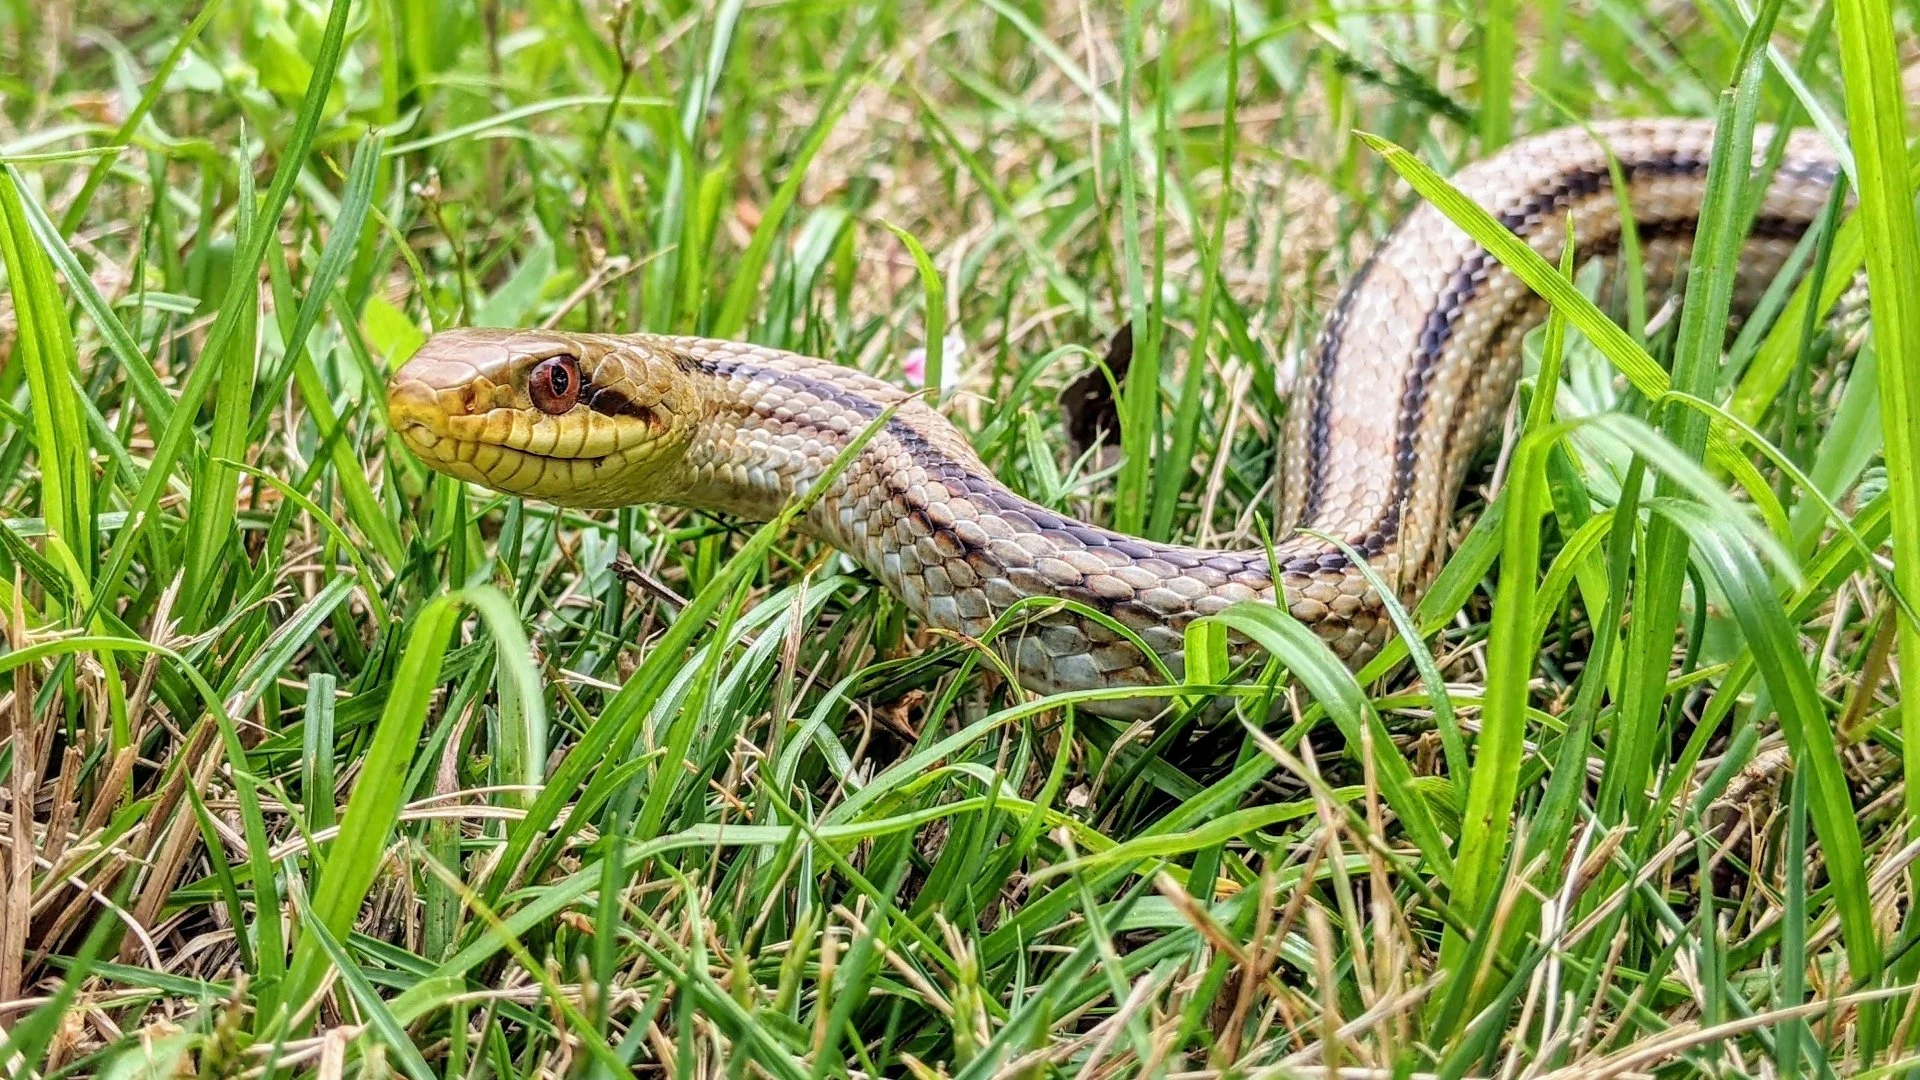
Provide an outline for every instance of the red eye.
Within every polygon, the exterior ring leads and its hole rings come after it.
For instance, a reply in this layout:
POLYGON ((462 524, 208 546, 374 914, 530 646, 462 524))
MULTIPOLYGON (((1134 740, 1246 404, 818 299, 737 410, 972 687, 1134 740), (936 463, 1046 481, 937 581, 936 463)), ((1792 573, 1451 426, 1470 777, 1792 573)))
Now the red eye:
POLYGON ((528 382, 528 391, 534 405, 545 413, 557 415, 570 411, 578 400, 582 383, 575 360, 569 356, 557 356, 541 362, 531 371, 528 382))

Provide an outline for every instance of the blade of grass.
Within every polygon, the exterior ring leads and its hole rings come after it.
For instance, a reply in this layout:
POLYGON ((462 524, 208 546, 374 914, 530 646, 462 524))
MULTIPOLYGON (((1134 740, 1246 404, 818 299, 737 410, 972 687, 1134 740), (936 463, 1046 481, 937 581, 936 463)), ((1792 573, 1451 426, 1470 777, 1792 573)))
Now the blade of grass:
POLYGON ((1144 528, 1148 538, 1166 542, 1172 535, 1173 518, 1180 494, 1196 471, 1192 463, 1198 446, 1209 345, 1212 337, 1215 300, 1221 294, 1220 265, 1224 257, 1225 227, 1232 201, 1234 160, 1237 149, 1237 118, 1240 56, 1239 21, 1233 8, 1228 13, 1227 74, 1220 149, 1220 189, 1206 243, 1201 252, 1203 286, 1177 402, 1169 452, 1162 468, 1155 471, 1152 509, 1144 528))
MULTIPOLYGON (((221 7, 221 0, 208 0, 181 31, 149 79, 148 87, 108 141, 114 145, 128 145, 137 130, 150 114, 176 68, 221 7)), ((58 234, 62 238, 71 237, 91 204, 94 195, 107 177, 114 163, 114 156, 105 156, 94 164, 60 220, 58 234)))
MULTIPOLYGON (((1807 892, 1805 875, 1791 872, 1791 868, 1805 865, 1809 785, 1807 771, 1796 770, 1789 783, 1788 813, 1782 862, 1787 869, 1780 951, 1779 989, 1772 1003, 1775 1010, 1803 1005, 1807 936, 1811 924, 1807 916, 1807 892)), ((1800 1039, 1807 1033, 1803 1021, 1789 1020, 1781 1025, 1776 1035, 1775 1064, 1781 1076, 1799 1075, 1800 1039)))
MULTIPOLYGON (((1542 522, 1550 507, 1545 470, 1546 448, 1563 430, 1543 425, 1525 434, 1512 458, 1500 573, 1488 646, 1488 671, 1481 731, 1477 740, 1458 845, 1453 900, 1467 919, 1478 919, 1498 901, 1497 871, 1508 859, 1512 805, 1517 789, 1526 725, 1526 706, 1538 642, 1532 635, 1542 522)), ((1451 932, 1442 943, 1440 967, 1456 977, 1473 977, 1473 969, 1462 966, 1468 942, 1451 932)))
POLYGON ((943 394, 944 341, 946 334, 946 288, 938 269, 920 242, 907 231, 889 222, 882 221, 883 225, 898 238, 907 249, 915 264, 923 290, 925 358, 923 385, 932 389, 936 402, 943 394))
MULTIPOLYGON (((401 1069, 412 1080, 439 1080, 414 1042, 408 1035, 366 975, 341 944, 338 938, 315 913, 303 888, 296 884, 290 886, 290 896, 305 937, 314 940, 338 974, 350 998, 387 1052, 398 1058, 401 1069)), ((288 881, 297 883, 298 877, 289 866, 288 881)))
MULTIPOLYGON (((553 97, 504 110, 494 115, 416 139, 394 144, 384 149, 381 155, 387 158, 403 157, 424 150, 470 140, 477 136, 490 135, 512 128, 523 120, 554 112, 592 109, 604 106, 640 110, 658 110, 667 108, 669 103, 658 98, 585 94, 553 97)), ((530 131, 523 134, 528 138, 538 137, 530 131)))
POLYGON ((1491 0, 1481 11, 1479 139, 1481 154, 1491 154, 1505 145, 1511 138, 1512 107, 1515 85, 1516 54, 1515 21, 1517 14, 1517 0, 1491 0))
POLYGON ((7 271, 17 327, 14 346, 30 391, 34 442, 39 459, 41 513, 50 537, 59 539, 73 555, 82 577, 74 585, 82 589, 96 553, 92 523, 93 481, 88 435, 72 380, 78 361, 67 317, 57 299, 51 269, 40 246, 33 242, 12 168, 0 175, 0 263, 7 271))
MULTIPOLYGON (((187 632, 199 632, 205 612, 215 602, 215 575, 232 568, 242 575, 248 568, 244 556, 230 552, 229 542, 236 513, 239 474, 221 462, 245 459, 255 383, 258 346, 259 284, 255 275, 232 275, 220 309, 236 312, 232 331, 218 352, 203 352, 198 365, 216 370, 211 433, 193 479, 187 518, 187 541, 183 555, 184 581, 179 621, 187 632)), ((276 231, 274 225, 256 219, 252 162, 243 155, 235 164, 239 185, 236 231, 239 244, 246 244, 254 230, 276 231)), ((176 416, 192 416, 199 399, 189 399, 187 409, 177 411, 176 416)))
MULTIPOLYGON (((1755 48, 1737 77, 1737 85, 1722 94, 1674 359, 1673 382, 1675 389, 1701 398, 1713 396, 1743 238, 1740 220, 1752 155, 1752 136, 1765 57, 1755 48)), ((1633 613, 1625 655, 1626 677, 1598 805, 1603 823, 1641 823, 1665 698, 1665 680, 1654 675, 1669 670, 1686 580, 1689 535, 1672 519, 1656 518, 1647 527, 1645 571, 1635 585, 1633 613)), ((1659 420, 1662 433, 1683 452, 1696 459, 1704 453, 1709 426, 1707 417, 1670 405, 1659 420)), ((1674 495, 1679 487, 1664 475, 1656 484, 1655 497, 1674 495)))
POLYGON ((59 268, 64 279, 128 377, 129 385, 145 415, 150 428, 161 429, 171 423, 175 402, 161 382, 153 366, 88 274, 79 259, 58 231, 42 206, 26 188, 19 186, 18 174, 10 174, 14 180, 35 235, 59 268))
MULTIPOLYGON (((1159 279, 1159 255, 1164 249, 1164 221, 1158 212, 1152 216, 1156 255, 1155 266, 1147 267, 1140 248, 1141 213, 1134 170, 1130 163, 1120 169, 1120 232, 1128 300, 1129 324, 1133 342, 1132 360, 1121 390, 1119 406, 1122 464, 1114 489, 1114 523, 1119 531, 1138 534, 1146 527, 1150 473, 1160 441, 1161 422, 1160 349, 1163 312, 1159 294, 1148 300, 1149 282, 1159 279)), ((1123 23, 1118 133, 1120 145, 1131 148, 1136 144, 1134 103, 1142 33, 1141 4, 1128 3, 1123 23)), ((1164 177, 1164 168, 1155 168, 1156 177, 1164 177)))
POLYGON ((305 797, 305 810, 309 827, 315 830, 323 830, 334 826, 336 814, 335 795, 335 709, 336 677, 330 673, 316 672, 308 675, 306 707, 302 725, 301 790, 305 797))
MULTIPOLYGON (((415 617, 381 717, 341 821, 340 834, 323 861, 317 879, 316 921, 337 938, 351 930, 362 900, 377 875, 405 796, 404 783, 426 717, 437 691, 448 640, 460 617, 461 607, 488 589, 467 593, 452 593, 431 601, 415 617)), ((319 984, 326 954, 316 935, 303 935, 297 943, 288 975, 288 1001, 298 1007, 307 1001, 319 984)))
MULTIPOLYGON (((179 394, 182 405, 156 442, 148 472, 131 501, 128 522, 117 535, 95 589, 95 608, 114 602, 132 557, 133 545, 157 512, 160 496, 193 431, 196 409, 219 371, 219 365, 209 360, 225 356, 245 316, 246 304, 235 301, 222 304, 203 346, 200 361, 193 366, 179 394)), ((316 55, 313 75, 257 219, 261 222, 234 260, 233 275, 249 278, 257 274, 268 243, 277 239, 280 216, 300 174, 323 117, 342 53, 351 0, 333 0, 316 55)))
MULTIPOLYGON (((1566 317, 1557 310, 1550 315, 1541 363, 1519 444, 1509 465, 1500 570, 1488 643, 1488 663, 1481 726, 1467 785, 1456 855, 1454 901, 1465 918, 1481 922, 1498 902, 1497 870, 1509 861, 1512 818, 1527 730, 1527 709, 1540 641, 1534 630, 1543 521, 1551 509, 1547 462, 1553 444, 1568 430, 1552 423, 1564 352, 1566 317)), ((1442 938, 1440 966, 1453 977, 1472 977, 1476 965, 1467 964, 1468 941, 1449 930, 1442 938)), ((1575 268, 1574 220, 1566 217, 1560 274, 1569 281, 1575 268)), ((1530 912, 1511 921, 1500 935, 1510 942, 1530 921, 1530 912)), ((1503 952, 1500 942, 1488 942, 1487 947, 1503 952)))
MULTIPOLYGON (((1879 382, 1887 475, 1893 503, 1894 574, 1909 602, 1920 596, 1920 441, 1920 299, 1913 296, 1913 283, 1920 280, 1920 232, 1907 179, 1910 169, 1904 135, 1907 105, 1902 90, 1902 68, 1896 52, 1892 13, 1886 0, 1836 0, 1836 15, 1848 121, 1859 174, 1860 217, 1866 235, 1875 239, 1865 249, 1879 382)), ((1899 709, 1906 776, 1920 776, 1920 707, 1904 702, 1899 709)), ((1901 617, 1898 652, 1903 670, 1920 672, 1920 623, 1901 617)), ((1920 784, 1907 784, 1908 835, 1920 835, 1920 784)), ((1821 796, 1816 795, 1810 808, 1819 812, 1821 796)), ((1920 884, 1920 865, 1910 875, 1920 884)))

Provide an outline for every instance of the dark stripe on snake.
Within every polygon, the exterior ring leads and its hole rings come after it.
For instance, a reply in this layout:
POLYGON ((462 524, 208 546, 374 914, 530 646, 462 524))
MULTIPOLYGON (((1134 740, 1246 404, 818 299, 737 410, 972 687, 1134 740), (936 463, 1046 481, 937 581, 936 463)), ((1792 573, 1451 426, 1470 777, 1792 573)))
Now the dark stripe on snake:
MULTIPOLYGON (((1018 526, 1024 524, 1042 532, 1057 532, 1093 549, 1105 548, 1132 561, 1155 559, 1183 571, 1204 566, 1255 587, 1264 587, 1272 581, 1263 555, 1204 552, 1146 541, 1056 513, 1009 491, 995 479, 953 459, 927 440, 918 429, 895 415, 882 430, 928 472, 929 482, 942 483, 953 497, 968 498, 1018 526)), ((714 377, 771 383, 793 392, 803 392, 870 422, 884 410, 870 398, 845 390, 829 382, 728 357, 708 357, 697 360, 700 369, 714 377)), ((888 493, 900 515, 924 514, 928 505, 905 487, 895 486, 888 493)), ((844 446, 852 435, 808 423, 817 437, 844 446)), ((949 538, 970 553, 985 553, 949 529, 933 529, 943 543, 949 538)), ((1319 562, 1294 560, 1287 569, 1306 571, 1320 567, 1319 562)), ((777 418, 766 412, 765 418, 804 423, 799 417, 777 418)))
POLYGON ((651 422, 656 418, 653 410, 637 404, 624 392, 611 386, 597 386, 590 381, 583 385, 580 397, 592 411, 609 416, 623 416, 651 422))
MULTIPOLYGON (((1422 330, 1420 355, 1407 379, 1392 489, 1382 518, 1354 546, 1367 556, 1375 555, 1397 539, 1405 506, 1414 484, 1417 428, 1426 404, 1429 374, 1473 295, 1499 267, 1498 260, 1482 249, 1462 264, 1422 330), (1445 301, 1458 290, 1462 290, 1451 305, 1445 301)), ((1688 217, 1643 223, 1637 231, 1647 243, 1672 242, 1695 233, 1698 218, 1688 217)), ((1748 239, 1796 239, 1809 223, 1799 218, 1762 216, 1755 219, 1748 239)), ((1615 254, 1621 241, 1617 233, 1578 252, 1579 260, 1615 254)), ((1510 324, 1525 312, 1523 308, 1510 313, 1507 320, 1491 329, 1488 341, 1496 340, 1510 329, 1510 324)))
MULTIPOLYGON (((1416 464, 1414 443, 1427 401, 1431 376, 1458 322, 1499 262, 1483 249, 1461 262, 1427 316, 1403 389, 1395 449, 1393 486, 1384 513, 1370 528, 1348 540, 1365 557, 1377 555, 1397 539, 1416 464)), ((1347 302, 1366 278, 1364 266, 1340 301, 1325 333, 1321 364, 1315 382, 1308 468, 1309 493, 1300 518, 1301 526, 1311 526, 1319 506, 1325 475, 1324 452, 1330 438, 1330 387, 1342 340, 1347 302)), ((1613 189, 1611 172, 1602 167, 1570 170, 1559 181, 1499 215, 1502 226, 1523 237, 1572 203, 1613 189)), ((1629 185, 1643 178, 1704 175, 1709 163, 1704 158, 1675 155, 1622 164, 1622 172, 1629 185)), ((1837 170, 1829 163, 1783 162, 1778 173, 1785 178, 1831 182, 1837 170)), ((1650 240, 1668 239, 1694 231, 1695 217, 1644 224, 1639 231, 1650 240)), ((1796 219, 1762 217, 1755 222, 1750 236, 1796 235, 1807 223, 1796 219)), ((1320 563, 1330 570, 1349 563, 1337 550, 1329 550, 1320 563)), ((1584 260, 1618 245, 1598 245, 1580 255, 1584 260)))

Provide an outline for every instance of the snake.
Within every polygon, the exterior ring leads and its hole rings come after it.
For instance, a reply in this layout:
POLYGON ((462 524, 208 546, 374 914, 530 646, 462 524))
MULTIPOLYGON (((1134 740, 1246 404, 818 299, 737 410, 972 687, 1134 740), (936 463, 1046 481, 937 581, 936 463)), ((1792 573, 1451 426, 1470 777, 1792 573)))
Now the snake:
MULTIPOLYGON (((1522 340, 1548 311, 1534 291, 1429 202, 1408 210, 1350 276, 1299 361, 1280 434, 1277 483, 1280 530, 1259 548, 1221 549, 1154 541, 1084 521, 1024 497, 994 475, 962 432, 920 393, 845 365, 743 341, 646 333, 604 334, 468 326, 435 333, 388 380, 389 429, 429 468, 487 489, 577 509, 660 503, 750 521, 770 521, 802 495, 811 498, 795 529, 840 550, 894 593, 924 624, 998 647, 1016 681, 1041 696, 1084 690, 1080 707, 1110 717, 1148 717, 1167 707, 1168 695, 1137 692, 1184 676, 1185 633, 1192 622, 1249 602, 1281 605, 1351 668, 1376 656, 1392 633, 1386 595, 1410 604, 1429 586, 1448 553, 1456 502, 1471 468, 1505 415, 1523 367, 1522 340)), ((1452 185, 1543 256, 1559 258, 1569 231, 1579 260, 1618 260, 1630 214, 1649 294, 1683 288, 1716 145, 1712 121, 1662 118, 1603 122, 1527 135, 1455 172, 1452 185)), ((1826 207, 1840 167, 1826 139, 1809 129, 1774 135, 1764 124, 1753 135, 1757 167, 1770 147, 1779 152, 1755 202, 1735 281, 1736 308, 1758 298, 1826 207)))

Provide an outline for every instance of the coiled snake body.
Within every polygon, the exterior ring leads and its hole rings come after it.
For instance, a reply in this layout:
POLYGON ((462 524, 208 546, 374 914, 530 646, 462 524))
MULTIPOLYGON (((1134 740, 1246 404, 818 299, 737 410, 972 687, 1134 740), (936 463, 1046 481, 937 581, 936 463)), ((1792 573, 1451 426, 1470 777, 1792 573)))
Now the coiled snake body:
MULTIPOLYGON (((901 407, 804 517, 806 532, 847 552, 929 624, 978 637, 1015 604, 1034 596, 1075 600, 1130 628, 1179 675, 1186 624, 1242 600, 1279 600, 1352 665, 1373 656, 1390 633, 1380 599, 1342 553, 1320 539, 1279 532, 1273 567, 1265 550, 1225 551, 1156 543, 1075 520, 1024 499, 991 475, 957 428, 894 385, 830 362, 740 342, 680 337, 466 329, 437 334, 389 382, 389 420, 406 445, 432 468, 486 487, 565 505, 597 508, 656 501, 764 521, 809 487, 843 448, 891 403, 901 407)), ((1282 522, 1345 538, 1407 599, 1426 587, 1444 555, 1450 512, 1471 459, 1509 399, 1521 365, 1520 340, 1545 309, 1526 287, 1430 205, 1406 216, 1345 288, 1294 387, 1281 466, 1282 522)), ((1672 286, 1690 248, 1710 157, 1712 125, 1694 120, 1615 123, 1539 134, 1460 171, 1453 184, 1545 255, 1558 257, 1568 219, 1582 258, 1610 256, 1620 245, 1620 194, 1635 215, 1650 289, 1672 286), (1615 191, 1603 145, 1614 154, 1629 191, 1615 191)), ((1103 623, 1058 606, 1001 639, 1020 682, 1038 692, 1149 685, 1159 679, 1137 648, 1103 623)), ((1795 132, 1761 204, 1740 269, 1739 294, 1758 295, 1827 201, 1837 164, 1818 135, 1795 132)), ((1128 717, 1158 710, 1164 698, 1097 701, 1093 710, 1128 717)))

